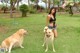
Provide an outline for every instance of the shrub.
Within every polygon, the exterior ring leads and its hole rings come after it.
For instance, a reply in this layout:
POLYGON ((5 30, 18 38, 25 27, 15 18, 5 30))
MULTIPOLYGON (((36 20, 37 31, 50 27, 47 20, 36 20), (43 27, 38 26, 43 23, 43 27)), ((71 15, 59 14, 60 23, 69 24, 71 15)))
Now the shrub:
POLYGON ((37 13, 37 10, 34 8, 32 7, 34 6, 29 6, 29 13, 37 13))
POLYGON ((22 17, 26 17, 26 13, 28 12, 28 6, 25 4, 24 4, 20 6, 20 10, 22 13, 22 17))

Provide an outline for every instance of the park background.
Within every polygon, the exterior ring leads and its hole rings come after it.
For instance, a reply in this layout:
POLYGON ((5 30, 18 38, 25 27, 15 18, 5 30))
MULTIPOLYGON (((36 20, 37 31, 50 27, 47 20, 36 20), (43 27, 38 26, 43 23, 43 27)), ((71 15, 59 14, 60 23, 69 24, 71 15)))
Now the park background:
MULTIPOLYGON (((57 26, 58 36, 55 40, 54 43, 56 52, 55 53, 80 53, 80 45, 79 47, 80 43, 80 0, 38 0, 40 1, 36 0, 0 0, 0 45, 1 43, 4 39, 8 37, 17 31, 18 29, 23 28, 27 30, 28 30, 28 35, 25 36, 23 45, 24 47, 24 49, 18 48, 14 48, 12 49, 12 53, 44 53, 45 49, 45 47, 42 47, 44 35, 43 30, 44 26, 45 28, 46 22, 46 18, 50 9, 52 6, 56 7, 57 11, 56 17, 57 21, 56 19, 57 26), (65 5, 65 6, 63 5, 64 3, 65 5)), ((53 47, 49 46, 49 49, 47 53, 54 53, 52 50, 52 48, 53 47)))

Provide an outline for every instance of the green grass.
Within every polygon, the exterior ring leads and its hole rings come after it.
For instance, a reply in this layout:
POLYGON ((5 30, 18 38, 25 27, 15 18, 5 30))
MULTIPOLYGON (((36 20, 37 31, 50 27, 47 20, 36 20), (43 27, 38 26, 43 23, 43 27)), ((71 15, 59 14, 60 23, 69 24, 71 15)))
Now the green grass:
MULTIPOLYGON (((18 48, 16 48, 12 49, 12 53, 46 53, 44 52, 45 48, 45 47, 40 46, 43 44, 44 33, 43 35, 43 28, 44 28, 46 24, 45 25, 47 13, 46 16, 43 16, 43 14, 32 14, 27 17, 23 18, 4 18, 0 17, 0 43, 6 38, 17 31, 18 29, 23 28, 27 30, 28 30, 28 35, 25 36, 23 46, 25 47, 24 49, 18 48)), ((76 53, 80 53, 80 15, 69 16, 68 14, 64 15, 57 14, 57 24, 58 36, 55 40, 55 48, 56 52, 55 53, 76 53)), ((52 50, 51 46, 49 46, 49 49, 47 53, 54 53, 53 51, 52 50)), ((4 15, 3 17, 5 17, 4 15)))

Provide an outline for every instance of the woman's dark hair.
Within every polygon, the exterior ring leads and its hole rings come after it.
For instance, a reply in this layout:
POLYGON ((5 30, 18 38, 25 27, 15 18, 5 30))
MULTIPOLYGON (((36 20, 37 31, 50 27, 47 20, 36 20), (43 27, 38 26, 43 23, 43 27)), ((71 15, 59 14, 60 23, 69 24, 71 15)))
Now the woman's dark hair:
POLYGON ((50 10, 49 14, 51 14, 52 9, 55 9, 55 13, 53 15, 56 22, 56 8, 55 7, 51 7, 50 10))
MULTIPOLYGON (((53 14, 54 20, 55 21, 56 21, 56 8, 55 7, 51 7, 49 14, 51 14, 52 9, 55 9, 55 13, 53 14)), ((52 24, 54 24, 55 27, 55 22, 52 24)))

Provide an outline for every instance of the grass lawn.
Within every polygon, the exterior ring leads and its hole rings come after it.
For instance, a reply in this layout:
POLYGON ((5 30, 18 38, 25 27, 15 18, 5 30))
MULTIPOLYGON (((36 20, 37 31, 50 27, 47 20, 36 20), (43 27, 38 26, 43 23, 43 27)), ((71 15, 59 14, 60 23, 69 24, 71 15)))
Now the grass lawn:
MULTIPOLYGON (((43 29, 46 24, 45 25, 46 19, 47 14, 46 13, 43 17, 43 14, 32 14, 27 17, 23 18, 4 18, 7 16, 1 16, 0 14, 0 44, 2 41, 3 40, 17 31, 18 29, 23 28, 27 30, 28 30, 28 35, 25 36, 23 46, 25 47, 24 49, 18 48, 16 48, 12 49, 12 53, 45 53, 44 50, 45 52, 45 47, 40 46, 43 44, 44 33, 43 35, 43 29)), ((57 24, 58 36, 55 40, 54 45, 55 43, 55 48, 56 52, 55 53, 76 53, 80 53, 80 15, 69 16, 68 14, 63 15, 57 14, 57 24)), ((53 51, 52 50, 51 46, 49 46, 49 49, 47 53, 54 53, 53 51)))

